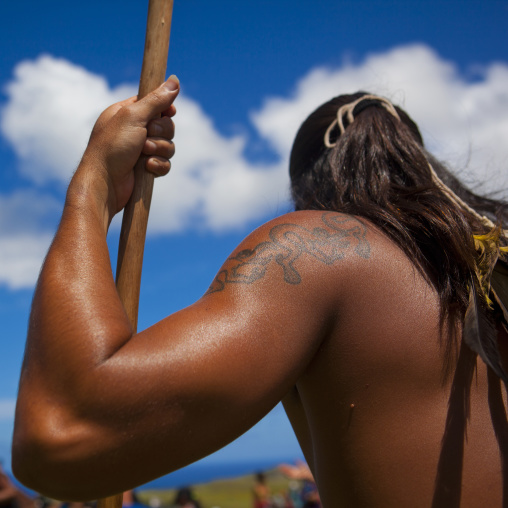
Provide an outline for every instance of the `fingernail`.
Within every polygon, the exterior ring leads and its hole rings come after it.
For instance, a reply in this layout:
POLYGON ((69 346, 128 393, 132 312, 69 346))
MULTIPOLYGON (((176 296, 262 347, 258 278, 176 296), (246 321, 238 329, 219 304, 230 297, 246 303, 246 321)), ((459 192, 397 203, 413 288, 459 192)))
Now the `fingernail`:
POLYGON ((168 79, 164 84, 165 87, 170 91, 176 91, 179 87, 179 81, 176 75, 171 75, 168 79))
POLYGON ((148 139, 145 142, 145 144, 146 148, 152 151, 154 151, 156 150, 157 146, 152 140, 148 139))
POLYGON ((157 123, 153 123, 150 127, 149 131, 150 130, 151 130, 154 136, 158 136, 162 134, 163 133, 163 129, 162 126, 157 123))

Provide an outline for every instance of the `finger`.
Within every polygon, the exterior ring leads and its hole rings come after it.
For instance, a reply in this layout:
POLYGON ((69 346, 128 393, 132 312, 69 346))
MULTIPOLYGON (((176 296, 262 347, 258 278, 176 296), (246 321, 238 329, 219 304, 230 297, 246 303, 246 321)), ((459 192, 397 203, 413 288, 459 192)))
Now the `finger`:
POLYGON ((160 137, 168 139, 173 139, 175 132, 175 125, 172 119, 168 117, 161 117, 150 121, 147 126, 147 137, 160 137))
POLYGON ((177 112, 176 106, 174 104, 170 104, 172 105, 166 110, 161 113, 162 116, 173 117, 177 112))
POLYGON ((171 158, 175 152, 175 147, 174 143, 170 140, 163 138, 149 137, 145 142, 143 149, 143 154, 148 155, 153 155, 167 159, 171 158))
POLYGON ((170 160, 160 157, 155 156, 153 157, 149 157, 146 162, 145 169, 156 176, 154 177, 164 176, 169 173, 171 166, 170 160))
POLYGON ((149 120, 158 116, 164 111, 168 111, 179 92, 179 82, 177 76, 172 76, 160 86, 140 100, 130 106, 131 111, 139 122, 146 124, 149 120))

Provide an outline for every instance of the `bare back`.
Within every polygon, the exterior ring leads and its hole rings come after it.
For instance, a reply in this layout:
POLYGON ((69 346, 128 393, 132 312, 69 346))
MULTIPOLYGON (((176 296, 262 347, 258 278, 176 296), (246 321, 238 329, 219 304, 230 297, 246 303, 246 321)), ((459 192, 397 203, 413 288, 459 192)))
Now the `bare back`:
POLYGON ((508 430, 499 380, 492 375, 488 384, 486 366, 466 349, 462 350, 456 375, 444 376, 444 344, 439 327, 439 306, 436 293, 421 276, 403 252, 373 226, 368 224, 365 238, 370 248, 368 259, 357 256, 346 256, 336 267, 338 319, 305 373, 284 400, 286 410, 316 477, 321 497, 326 507, 458 507, 503 506, 503 479, 499 447, 493 428, 493 418, 503 440, 508 430))

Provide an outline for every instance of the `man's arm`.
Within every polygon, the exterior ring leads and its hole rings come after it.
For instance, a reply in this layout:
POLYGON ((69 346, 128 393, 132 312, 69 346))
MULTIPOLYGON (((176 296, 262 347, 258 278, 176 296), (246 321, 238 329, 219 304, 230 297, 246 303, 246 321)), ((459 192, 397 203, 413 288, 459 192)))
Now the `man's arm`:
MULTIPOLYGON (((294 223, 280 218, 252 233, 228 259, 205 296, 190 307, 172 315, 143 332, 133 334, 113 283, 105 232, 113 214, 124 206, 132 189, 132 168, 140 152, 155 154, 161 161, 172 154, 172 144, 167 142, 172 122, 148 123, 159 112, 174 112, 171 105, 176 93, 162 88, 137 103, 128 101, 101 116, 80 166, 70 185, 61 223, 45 262, 35 292, 19 394, 13 450, 13 468, 19 479, 34 489, 60 499, 90 499, 125 490, 183 466, 214 451, 236 438, 262 418, 298 380, 334 323, 336 302, 328 296, 338 293, 330 277, 330 265, 343 255, 346 230, 329 218, 320 220, 318 231, 301 224, 301 215, 294 214, 294 223), (154 148, 145 143, 147 123, 149 137, 157 143, 154 148), (156 126, 163 127, 157 139, 156 126)), ((161 168, 149 160, 148 168, 163 175, 170 167, 161 168)), ((351 236, 354 245, 362 243, 351 236)))

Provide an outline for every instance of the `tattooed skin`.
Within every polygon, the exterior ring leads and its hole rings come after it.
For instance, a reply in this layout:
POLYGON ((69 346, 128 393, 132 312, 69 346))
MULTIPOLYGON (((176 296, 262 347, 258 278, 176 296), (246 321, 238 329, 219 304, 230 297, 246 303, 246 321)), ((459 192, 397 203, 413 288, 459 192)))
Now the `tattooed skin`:
POLYGON ((297 285, 301 282, 301 277, 294 265, 295 261, 302 255, 307 254, 327 265, 331 265, 337 260, 344 258, 346 251, 352 249, 358 255, 366 259, 370 257, 370 246, 366 238, 366 226, 356 218, 332 212, 327 212, 322 215, 323 226, 310 229, 294 224, 280 224, 273 227, 269 233, 270 240, 260 243, 252 249, 246 249, 229 258, 226 263, 226 267, 218 273, 208 290, 206 294, 223 291, 228 283, 239 283, 250 284, 264 277, 269 264, 275 261, 281 268, 285 282, 297 285))

